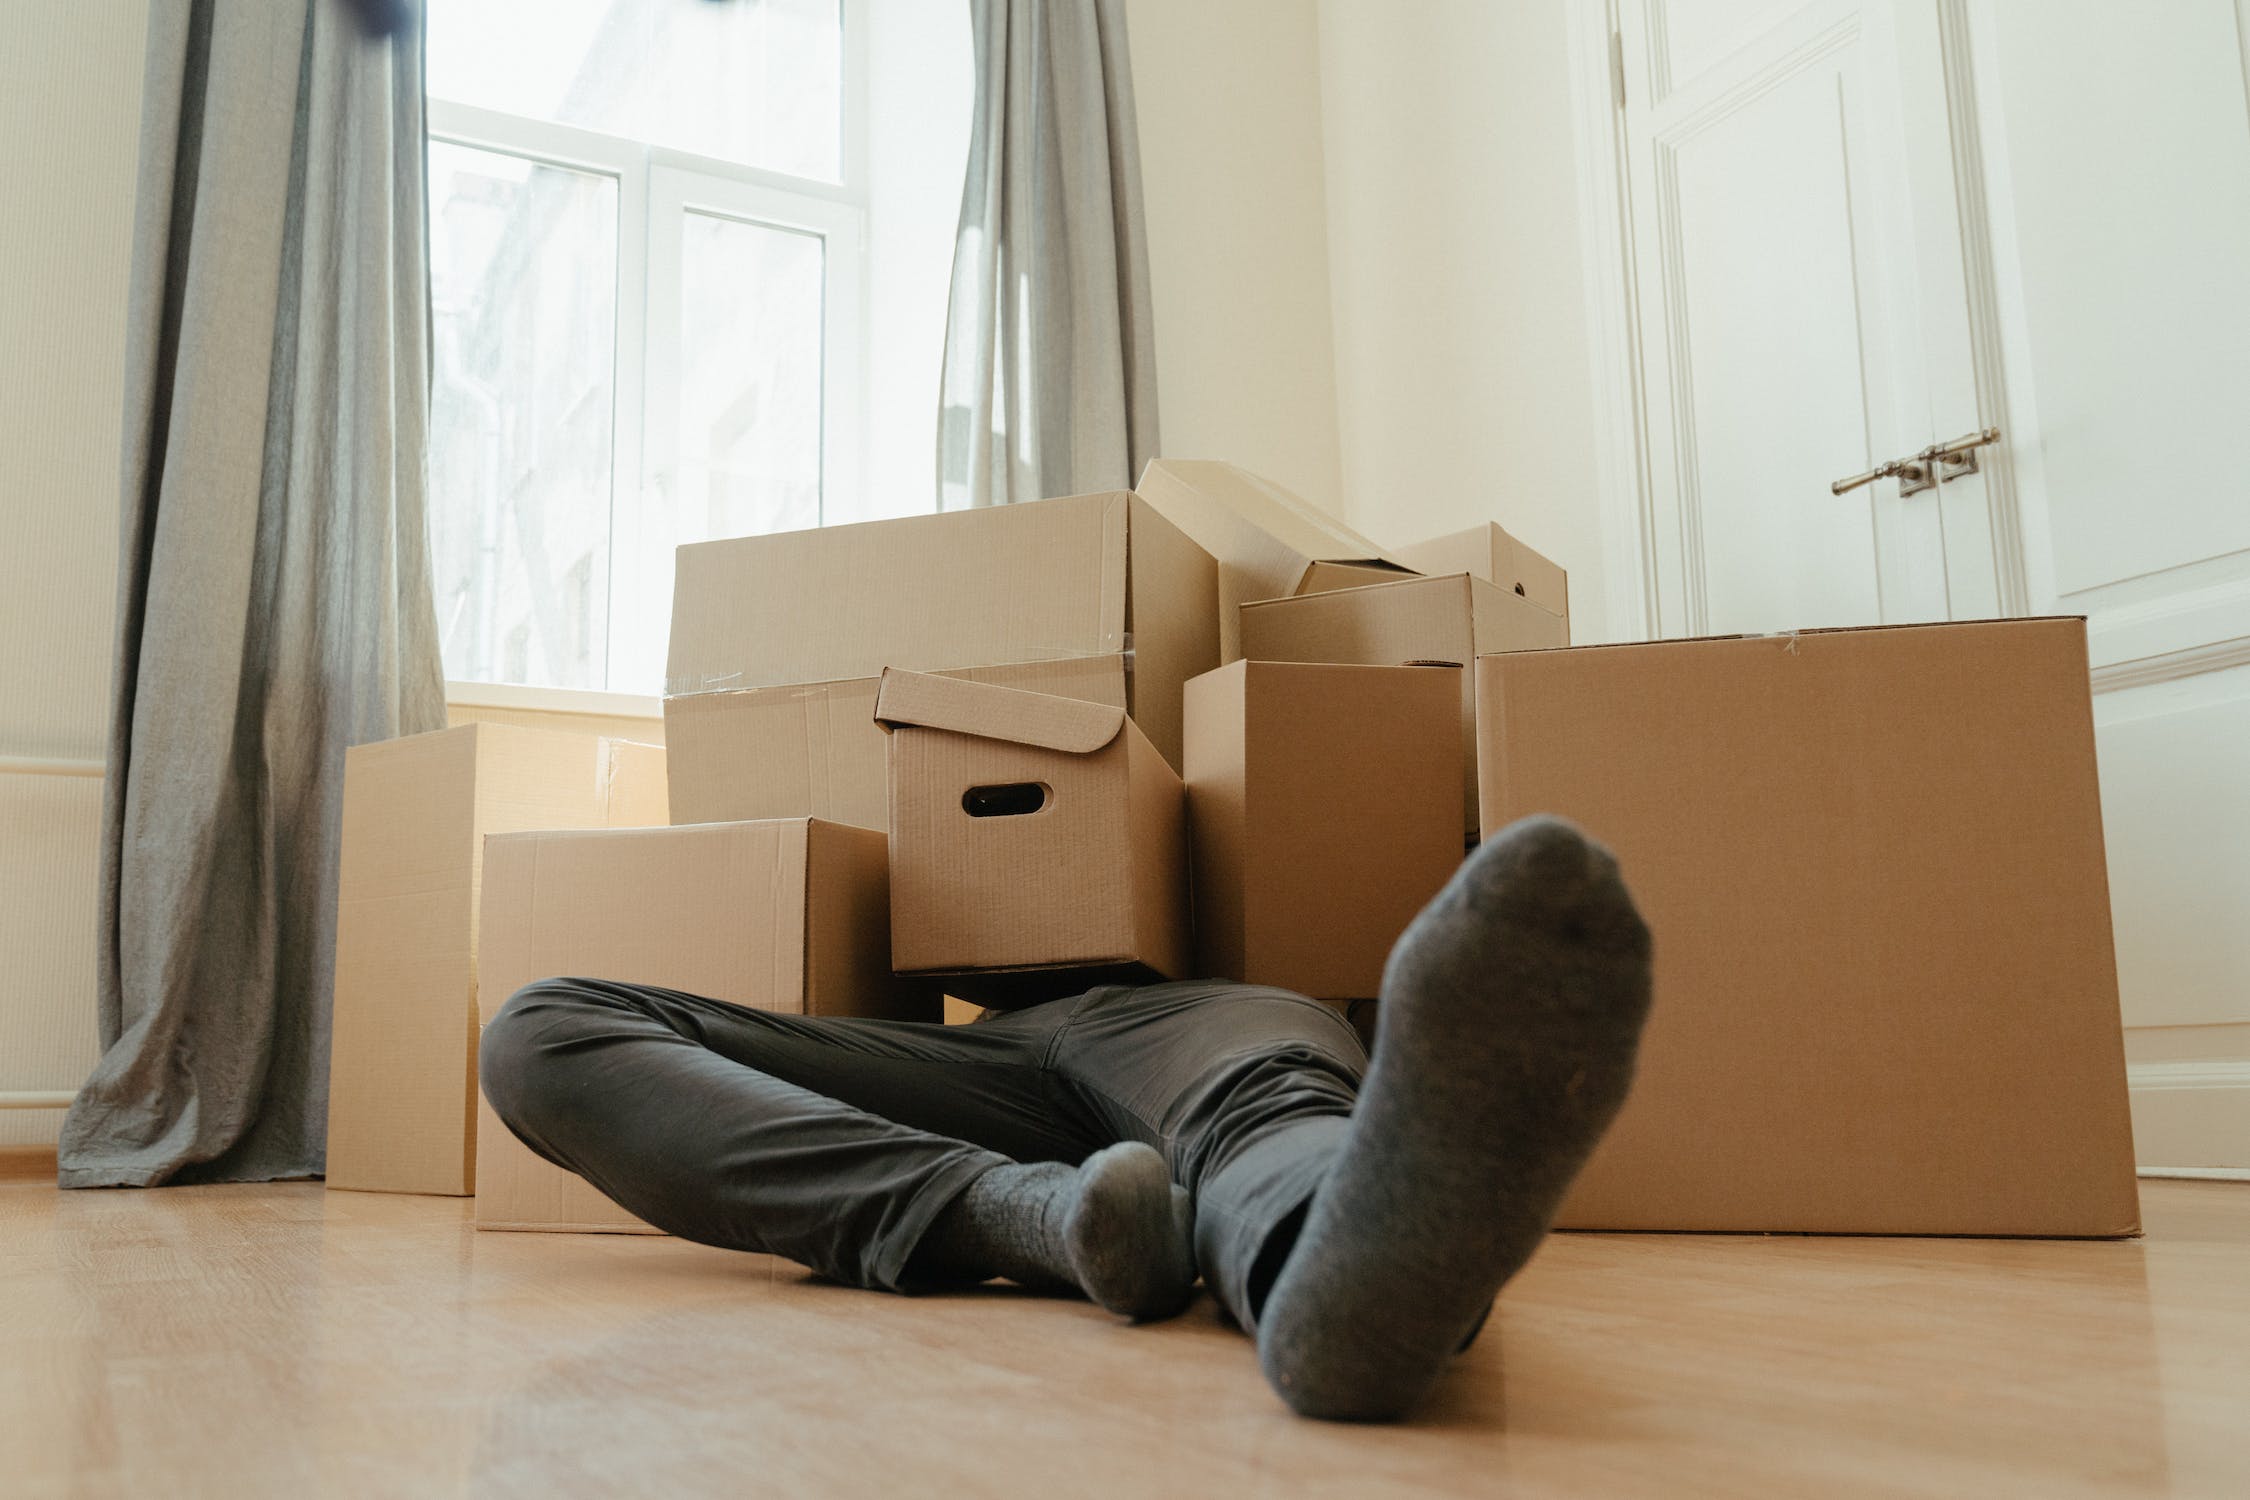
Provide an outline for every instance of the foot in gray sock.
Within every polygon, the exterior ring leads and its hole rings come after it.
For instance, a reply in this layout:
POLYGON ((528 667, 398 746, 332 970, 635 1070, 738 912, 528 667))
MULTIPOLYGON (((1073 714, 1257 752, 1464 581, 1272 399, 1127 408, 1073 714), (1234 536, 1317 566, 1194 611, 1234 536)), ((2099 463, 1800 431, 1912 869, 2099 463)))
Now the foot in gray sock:
POLYGON ((998 1276, 1029 1286, 1079 1291, 1110 1312, 1142 1321, 1169 1317, 1186 1307, 1196 1281, 1188 1194, 1171 1184, 1163 1157, 1146 1143, 1126 1142, 1100 1150, 1075 1168, 1062 1163, 1006 1164, 983 1173, 940 1214, 916 1252, 925 1268, 938 1275, 980 1280, 998 1276))
POLYGON ((1355 1106, 1351 1131, 1257 1317, 1260 1362, 1274 1389, 1301 1415, 1343 1420, 1393 1420, 1417 1404, 1474 1329, 1502 1285, 1534 1253, 1570 1183, 1624 1100, 1650 998, 1650 939, 1609 854, 1558 818, 1521 820, 1482 844, 1398 941, 1383 976, 1381 1040, 1355 1106))

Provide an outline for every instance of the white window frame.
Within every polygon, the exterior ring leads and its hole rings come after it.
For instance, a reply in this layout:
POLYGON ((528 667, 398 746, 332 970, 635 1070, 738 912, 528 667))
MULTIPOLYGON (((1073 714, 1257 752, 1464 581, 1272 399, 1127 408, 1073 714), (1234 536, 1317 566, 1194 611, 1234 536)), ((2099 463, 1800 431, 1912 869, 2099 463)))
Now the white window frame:
POLYGON ((677 389, 678 339, 650 337, 653 329, 676 328, 680 298, 678 213, 695 211, 817 235, 824 240, 821 519, 854 519, 865 425, 868 180, 867 5, 844 0, 842 16, 840 183, 803 178, 540 119, 434 98, 427 100, 426 138, 611 178, 618 184, 612 468, 602 690, 498 683, 448 682, 450 701, 489 702, 493 688, 505 688, 509 706, 587 713, 594 701, 656 705, 655 697, 617 690, 633 642, 654 622, 668 629, 671 589, 669 561, 656 568, 631 565, 643 550, 637 528, 639 501, 651 486, 667 484, 677 432, 663 407, 677 389), (618 628, 621 617, 645 623, 640 632, 618 628))

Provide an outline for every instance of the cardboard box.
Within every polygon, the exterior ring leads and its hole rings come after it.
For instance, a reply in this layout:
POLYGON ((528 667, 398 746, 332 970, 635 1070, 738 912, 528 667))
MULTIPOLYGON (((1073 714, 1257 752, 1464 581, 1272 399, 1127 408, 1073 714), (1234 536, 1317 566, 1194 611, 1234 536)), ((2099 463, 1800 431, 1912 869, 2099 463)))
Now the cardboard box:
POLYGON ((578 734, 482 723, 350 748, 346 753, 330 1069, 327 1182, 331 1188, 456 1195, 473 1192, 477 927, 485 834, 530 828, 662 824, 666 817, 663 749, 578 734))
POLYGON ((1186 689, 1186 777, 1192 845, 1197 973, 1286 988, 1318 999, 1376 997, 1389 947, 1461 860, 1460 767, 1454 743, 1462 671, 1451 667, 1327 665, 1243 661, 1191 680, 1186 689))
POLYGON ((1217 561, 1220 665, 1242 658, 1237 607, 1251 601, 1311 593, 1409 575, 1413 568, 1287 489, 1223 461, 1155 459, 1145 467, 1136 492, 1217 561))
POLYGON ((1521 596, 1564 619, 1567 644, 1568 586, 1566 570, 1513 536, 1497 524, 1489 523, 1398 549, 1397 555, 1420 573, 1437 576, 1465 571, 1521 596))
MULTIPOLYGON (((836 682, 675 696, 665 702, 673 822, 683 823, 809 816, 876 829, 888 829, 887 738, 873 719, 879 678, 870 676, 836 682)), ((1119 654, 961 670, 945 674, 1125 708, 1128 658, 1119 654)))
POLYGON ((1186 679, 1219 664, 1216 567, 1210 556, 1137 496, 1118 492, 689 545, 679 548, 666 690, 673 695, 866 679, 892 666, 928 671, 1131 653, 1128 708, 1148 736, 1175 766, 1180 752, 1180 690, 1186 679))
POLYGON ((946 974, 948 994, 989 1003, 1009 1003, 1060 983, 1082 987, 1113 978, 1128 981, 1186 977, 1190 965, 1184 792, 1179 778, 1121 709, 941 676, 891 670, 883 674, 876 716, 889 730, 893 829, 892 958, 900 972, 946 974), (1061 980, 1035 977, 1056 970, 1075 971, 1061 980))
MULTIPOLYGON (((1552 648, 1567 644, 1567 626, 1561 617, 1522 596, 1469 574, 1417 578, 1296 598, 1253 601, 1239 611, 1243 652, 1251 660, 1397 665, 1415 662, 1447 662, 1467 668, 1480 656, 1496 652, 1552 648)), ((1472 681, 1465 670, 1461 684, 1458 733, 1462 759, 1463 830, 1473 832, 1477 828, 1475 772, 1475 705, 1472 681)))
POLYGON ((1477 664, 1486 829, 1538 810, 1569 816, 1613 848, 1656 936, 1656 1000, 1631 1098, 1561 1210, 1570 1228, 2113 1236, 2136 1231, 2137 1205, 2082 620, 2039 619, 1585 648, 1487 658, 1477 664))
MULTIPOLYGON (((873 1016, 935 1022, 942 1016, 937 991, 891 974, 886 838, 870 830, 802 818, 627 831, 526 833, 494 837, 487 842, 481 943, 482 1019, 488 1022, 511 993, 538 979, 565 975, 613 979, 677 989, 746 1007, 793 1014, 873 1016)), ((638 1223, 574 1176, 537 1158, 502 1128, 480 1133, 477 1191, 479 1228, 629 1228, 638 1223)))

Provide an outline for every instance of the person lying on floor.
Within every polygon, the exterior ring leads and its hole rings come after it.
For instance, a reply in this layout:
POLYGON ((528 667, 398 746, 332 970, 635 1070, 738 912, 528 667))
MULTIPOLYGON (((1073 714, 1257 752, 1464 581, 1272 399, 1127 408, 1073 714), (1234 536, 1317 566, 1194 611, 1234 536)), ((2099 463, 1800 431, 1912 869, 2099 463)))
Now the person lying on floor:
POLYGON ((1380 989, 1380 1044, 1371 1063, 1356 1031, 1328 1006, 1278 989, 1216 981, 1101 987, 962 1026, 769 1014, 663 989, 585 979, 546 979, 515 994, 485 1030, 479 1072, 492 1107, 527 1147, 588 1180, 658 1229, 711 1245, 784 1256, 838 1282, 899 1293, 1001 1279, 1077 1293, 1135 1323, 1167 1318, 1187 1306, 1199 1276, 1256 1344, 1266 1378, 1295 1412, 1326 1419, 1395 1420, 1421 1401, 1543 1238, 1567 1187, 1624 1100, 1650 998, 1650 937, 1608 853, 1556 818, 1514 823, 1475 851, 1394 945, 1380 989))

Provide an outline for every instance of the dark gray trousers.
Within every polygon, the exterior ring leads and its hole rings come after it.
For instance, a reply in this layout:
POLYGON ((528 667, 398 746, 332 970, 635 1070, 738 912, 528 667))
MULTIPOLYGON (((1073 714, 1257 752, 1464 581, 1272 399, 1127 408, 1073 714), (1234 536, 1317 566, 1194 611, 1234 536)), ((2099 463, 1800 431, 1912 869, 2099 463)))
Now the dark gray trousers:
POLYGON ((524 988, 486 1026, 479 1063, 483 1088, 496 1113, 532 1151, 582 1176, 650 1224, 696 1242, 784 1256, 840 1282, 897 1291, 928 1285, 913 1252, 937 1216, 977 1175, 1008 1160, 1076 1162, 1120 1140, 1152 1144, 1194 1199, 1196 1249, 1206 1284, 1242 1326, 1254 1329, 1257 1309, 1343 1136, 1368 1056, 1356 1031, 1332 1009, 1286 991, 1217 981, 1105 987, 961 1026, 770 1014, 650 986, 555 978, 524 988))

